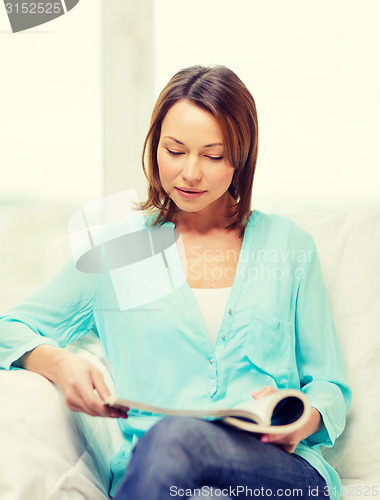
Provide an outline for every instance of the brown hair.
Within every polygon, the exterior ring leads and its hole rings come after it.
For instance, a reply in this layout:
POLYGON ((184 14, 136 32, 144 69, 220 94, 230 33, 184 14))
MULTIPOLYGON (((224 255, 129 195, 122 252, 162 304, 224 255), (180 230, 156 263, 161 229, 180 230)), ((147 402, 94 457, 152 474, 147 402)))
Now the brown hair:
POLYGON ((208 67, 194 66, 179 71, 172 77, 159 96, 153 110, 150 127, 144 143, 143 154, 143 170, 149 183, 148 190, 148 200, 141 205, 141 209, 152 211, 157 208, 159 212, 153 224, 162 223, 170 219, 175 210, 175 205, 163 189, 160 180, 157 159, 157 150, 160 138, 162 123, 169 109, 178 101, 184 99, 210 112, 218 121, 221 126, 227 160, 235 170, 229 190, 230 195, 237 201, 232 215, 237 219, 228 228, 240 228, 240 236, 244 233, 251 211, 252 186, 258 151, 258 126, 255 102, 248 89, 233 71, 223 66, 208 67), (147 170, 144 161, 147 153, 147 170))

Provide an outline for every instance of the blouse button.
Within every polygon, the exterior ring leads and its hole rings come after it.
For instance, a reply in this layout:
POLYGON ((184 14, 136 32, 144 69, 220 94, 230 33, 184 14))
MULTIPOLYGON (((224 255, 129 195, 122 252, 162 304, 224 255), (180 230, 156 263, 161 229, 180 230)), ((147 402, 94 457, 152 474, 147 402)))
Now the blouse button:
POLYGON ((211 364, 213 363, 213 359, 211 357, 209 360, 210 365, 211 364))
POLYGON ((225 341, 225 335, 224 335, 221 337, 223 341, 224 339, 225 341))
POLYGON ((230 308, 228 311, 228 314, 232 315, 230 314, 232 314, 232 310, 230 308))

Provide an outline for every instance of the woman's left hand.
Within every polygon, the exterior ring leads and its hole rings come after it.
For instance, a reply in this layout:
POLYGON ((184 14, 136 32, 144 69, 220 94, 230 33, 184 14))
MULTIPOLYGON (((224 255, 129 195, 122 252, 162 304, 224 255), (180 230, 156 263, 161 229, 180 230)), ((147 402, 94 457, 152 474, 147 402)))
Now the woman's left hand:
MULTIPOLYGON (((273 434, 263 434, 260 439, 261 442, 274 444, 280 447, 289 453, 293 453, 300 441, 320 430, 322 423, 321 415, 317 409, 313 408, 309 419, 301 428, 295 431, 288 433, 272 435, 273 434)), ((266 396, 277 391, 277 390, 270 386, 267 386, 257 392, 253 392, 252 396, 256 399, 266 396)))

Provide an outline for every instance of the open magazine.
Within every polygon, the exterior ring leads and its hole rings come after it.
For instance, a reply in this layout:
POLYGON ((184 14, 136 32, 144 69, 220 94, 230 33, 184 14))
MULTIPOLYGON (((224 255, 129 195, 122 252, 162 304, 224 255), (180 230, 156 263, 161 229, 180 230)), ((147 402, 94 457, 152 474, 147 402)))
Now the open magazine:
POLYGON ((311 410, 309 402, 305 394, 298 390, 292 389, 278 391, 262 398, 250 400, 231 408, 212 409, 208 408, 202 409, 175 409, 159 407, 131 400, 112 397, 105 404, 111 408, 128 413, 128 416, 139 416, 168 415, 202 418, 212 420, 221 420, 226 423, 249 432, 271 434, 279 434, 291 432, 299 428, 308 420, 311 410))

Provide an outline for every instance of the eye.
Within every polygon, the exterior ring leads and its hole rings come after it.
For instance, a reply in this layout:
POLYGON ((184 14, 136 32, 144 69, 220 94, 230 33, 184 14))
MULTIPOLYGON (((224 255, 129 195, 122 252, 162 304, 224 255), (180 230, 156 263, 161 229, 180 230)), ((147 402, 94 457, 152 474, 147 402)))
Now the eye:
POLYGON ((223 156, 213 156, 207 155, 205 156, 211 160, 211 161, 215 161, 217 162, 223 160, 223 156))
POLYGON ((171 150, 167 148, 165 148, 169 154, 170 155, 174 157, 184 154, 184 153, 171 150))

